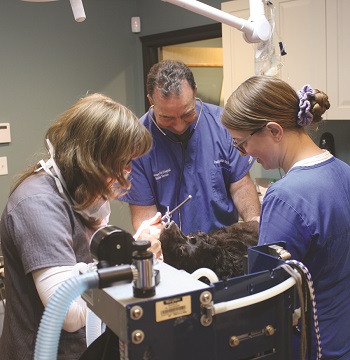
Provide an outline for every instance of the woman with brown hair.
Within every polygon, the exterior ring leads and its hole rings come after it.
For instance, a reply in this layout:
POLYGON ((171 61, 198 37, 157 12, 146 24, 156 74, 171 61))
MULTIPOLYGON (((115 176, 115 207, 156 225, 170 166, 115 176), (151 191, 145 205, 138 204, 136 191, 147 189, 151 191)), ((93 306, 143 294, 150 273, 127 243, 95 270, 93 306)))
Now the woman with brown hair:
MULTIPOLYGON (((330 106, 328 95, 307 85, 297 92, 287 83, 279 79, 266 76, 253 76, 240 85, 228 100, 221 120, 233 138, 233 144, 243 155, 250 154, 266 169, 282 168, 285 174, 281 179, 269 187, 263 199, 259 230, 259 245, 284 241, 293 259, 302 262, 310 272, 313 280, 319 325, 319 334, 314 333, 310 358, 315 359, 319 350, 322 354, 322 359, 350 359, 350 334, 347 321, 350 317, 350 289, 349 285, 350 273, 350 166, 335 157, 329 152, 318 147, 310 137, 305 129, 309 126, 317 127, 324 113, 330 106), (315 339, 320 334, 321 346, 315 339)), ((297 348, 294 352, 294 358, 299 359, 299 353, 297 348)))
MULTIPOLYGON (((51 125, 46 134, 46 140, 50 158, 46 161, 42 160, 23 174, 14 186, 1 218, 1 239, 5 265, 6 308, 3 331, 0 343, 1 360, 32 359, 37 331, 44 308, 59 285, 71 276, 77 263, 92 263, 89 247, 90 236, 100 227, 107 224, 110 212, 109 201, 123 194, 130 186, 128 175, 131 170, 131 160, 146 154, 151 149, 152 141, 150 134, 129 109, 101 94, 93 94, 82 98, 66 111, 51 125)), ((70 307, 64 322, 58 353, 58 359, 78 359, 86 348, 85 329, 86 305, 76 300, 70 307)))

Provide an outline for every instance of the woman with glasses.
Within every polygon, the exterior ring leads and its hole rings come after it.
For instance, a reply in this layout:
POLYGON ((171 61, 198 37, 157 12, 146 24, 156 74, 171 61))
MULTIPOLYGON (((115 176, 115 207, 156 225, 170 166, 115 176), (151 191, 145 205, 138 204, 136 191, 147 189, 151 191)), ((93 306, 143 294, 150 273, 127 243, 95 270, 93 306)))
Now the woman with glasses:
MULTIPOLYGON (((259 245, 281 241, 286 242, 286 248, 291 254, 293 259, 300 261, 309 269, 314 283, 322 349, 322 359, 350 359, 350 333, 348 327, 350 314, 350 166, 336 158, 327 151, 319 148, 305 131, 308 126, 316 127, 322 120, 322 115, 330 106, 327 95, 306 85, 298 93, 284 81, 272 77, 262 76, 253 76, 240 85, 227 101, 221 122, 229 131, 234 140, 233 144, 243 155, 250 154, 266 169, 282 168, 285 173, 284 177, 269 187, 263 200, 259 231, 259 245)), ((310 359, 316 359, 316 343, 314 333, 310 359)), ((301 358, 297 347, 293 352, 294 359, 301 358)))

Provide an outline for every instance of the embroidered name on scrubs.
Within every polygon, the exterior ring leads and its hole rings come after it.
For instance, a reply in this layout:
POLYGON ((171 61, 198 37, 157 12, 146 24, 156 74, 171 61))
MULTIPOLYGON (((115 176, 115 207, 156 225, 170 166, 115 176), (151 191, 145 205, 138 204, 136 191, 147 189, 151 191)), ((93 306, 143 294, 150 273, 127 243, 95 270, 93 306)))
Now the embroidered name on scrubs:
POLYGON ((164 170, 163 170, 157 173, 153 174, 154 177, 157 181, 161 179, 169 176, 170 175, 171 169, 169 168, 164 170))
POLYGON ((230 164, 228 160, 220 159, 218 160, 214 160, 214 164, 219 164, 224 163, 228 165, 230 164))

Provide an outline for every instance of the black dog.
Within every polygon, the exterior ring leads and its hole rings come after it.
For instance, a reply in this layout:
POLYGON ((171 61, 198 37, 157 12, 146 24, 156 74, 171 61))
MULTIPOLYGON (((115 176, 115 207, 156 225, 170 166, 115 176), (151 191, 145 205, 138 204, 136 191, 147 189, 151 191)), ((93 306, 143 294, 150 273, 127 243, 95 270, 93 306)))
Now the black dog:
POLYGON ((202 267, 208 268, 214 271, 220 280, 236 276, 243 275, 243 259, 247 252, 248 247, 257 245, 258 235, 258 222, 253 221, 249 222, 241 222, 211 232, 207 234, 200 231, 195 234, 184 235, 175 222, 171 221, 161 230, 160 239, 163 253, 164 261, 170 265, 178 269, 182 269, 190 273, 202 267))

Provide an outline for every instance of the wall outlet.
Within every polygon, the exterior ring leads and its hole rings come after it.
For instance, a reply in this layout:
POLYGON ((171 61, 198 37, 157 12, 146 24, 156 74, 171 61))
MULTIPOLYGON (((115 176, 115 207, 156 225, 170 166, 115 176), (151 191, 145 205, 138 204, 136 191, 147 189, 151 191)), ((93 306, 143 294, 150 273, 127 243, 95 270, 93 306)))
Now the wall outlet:
POLYGON ((0 175, 6 175, 8 174, 7 157, 0 157, 0 175))

